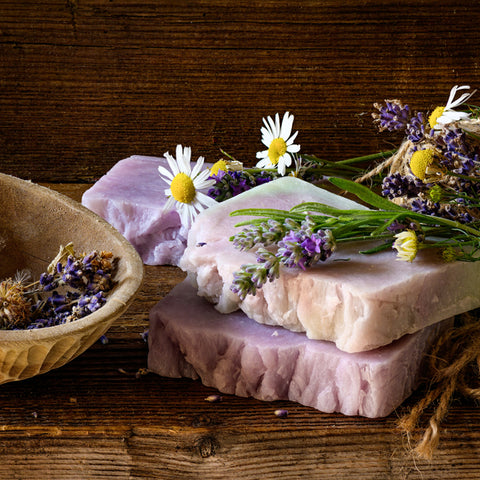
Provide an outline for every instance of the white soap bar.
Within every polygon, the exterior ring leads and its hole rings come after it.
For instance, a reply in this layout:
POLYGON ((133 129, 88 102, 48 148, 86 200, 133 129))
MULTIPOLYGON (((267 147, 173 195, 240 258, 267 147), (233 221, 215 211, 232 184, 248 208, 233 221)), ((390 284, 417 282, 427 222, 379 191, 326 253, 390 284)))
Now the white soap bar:
POLYGON ((227 313, 240 308, 251 318, 260 323, 283 326, 293 331, 306 332, 308 338, 333 341, 339 349, 348 352, 360 352, 386 345, 408 333, 413 333, 442 320, 480 306, 480 262, 442 262, 433 249, 421 250, 414 262, 396 261, 396 251, 389 250, 373 255, 358 254, 360 246, 356 244, 341 244, 330 258, 305 271, 297 268, 283 268, 278 279, 263 286, 255 296, 248 295, 243 302, 230 289, 234 273, 244 263, 255 263, 257 257, 251 252, 242 252, 234 248, 228 238, 240 229, 234 225, 244 217, 230 217, 229 213, 237 209, 262 207, 286 209, 305 201, 317 201, 341 208, 360 208, 357 204, 293 177, 284 177, 251 190, 208 209, 200 214, 189 233, 187 248, 179 266, 188 273, 199 294, 214 303, 220 312, 227 313))

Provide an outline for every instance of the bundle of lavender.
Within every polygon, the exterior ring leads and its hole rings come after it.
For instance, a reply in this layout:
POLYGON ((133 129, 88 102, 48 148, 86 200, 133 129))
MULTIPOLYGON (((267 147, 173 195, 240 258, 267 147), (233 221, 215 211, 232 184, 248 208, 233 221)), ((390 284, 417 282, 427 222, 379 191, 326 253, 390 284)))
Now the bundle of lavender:
POLYGON ((34 282, 29 282, 31 275, 26 271, 18 272, 15 277, 5 279, 0 282, 0 329, 33 329, 53 326, 75 321, 99 309, 106 301, 108 293, 114 286, 113 278, 115 273, 116 263, 111 252, 101 252, 93 251, 88 254, 76 254, 72 243, 60 247, 59 252, 49 265, 46 271, 34 282))

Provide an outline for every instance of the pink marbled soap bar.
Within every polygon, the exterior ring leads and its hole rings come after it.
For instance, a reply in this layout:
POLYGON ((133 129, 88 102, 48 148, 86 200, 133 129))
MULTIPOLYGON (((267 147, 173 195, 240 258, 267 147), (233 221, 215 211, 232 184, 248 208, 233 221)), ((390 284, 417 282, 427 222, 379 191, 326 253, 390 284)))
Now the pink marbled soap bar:
POLYGON ((480 307, 480 262, 444 262, 434 249, 422 249, 413 263, 397 261, 395 252, 391 249, 372 255, 361 255, 358 250, 366 247, 353 243, 341 243, 330 258, 304 271, 299 268, 282 268, 279 277, 272 282, 268 282, 254 295, 248 295, 243 301, 229 289, 235 274, 243 264, 256 263, 255 252, 236 250, 229 238, 241 229, 234 226, 245 218, 230 216, 230 212, 244 208, 275 208, 288 209, 299 203, 311 201, 346 209, 361 208, 358 204, 293 177, 284 177, 255 188, 205 210, 198 216, 189 233, 187 247, 180 263, 200 295, 212 302, 220 313, 228 313, 240 309, 249 317, 262 324, 278 325, 293 331, 305 332, 309 338, 334 342, 339 349, 349 353, 367 351, 390 343, 408 333, 414 333, 428 326, 461 313, 480 307))
POLYGON ((304 333, 296 333, 283 328, 258 324, 239 311, 229 314, 220 314, 204 299, 196 295, 196 290, 185 281, 176 287, 151 310, 150 319, 148 368, 161 376, 199 378, 204 385, 216 388, 221 392, 246 397, 250 396, 264 401, 289 400, 327 412, 338 412, 348 415, 359 415, 367 417, 380 417, 388 415, 411 394, 418 381, 422 357, 431 342, 451 321, 447 320, 400 339, 387 346, 367 352, 350 354, 340 350, 331 342, 308 339, 304 333))
MULTIPOLYGON (((144 263, 150 265, 177 264, 185 249, 188 231, 181 223, 178 213, 174 210, 166 212, 163 209, 167 199, 164 192, 169 186, 161 177, 158 172, 159 165, 169 168, 166 159, 162 158, 142 156, 133 156, 120 161, 105 175, 96 182, 82 197, 82 204, 102 217, 126 237, 139 253, 144 263)), ((204 164, 206 168, 210 168, 211 164, 204 164)))

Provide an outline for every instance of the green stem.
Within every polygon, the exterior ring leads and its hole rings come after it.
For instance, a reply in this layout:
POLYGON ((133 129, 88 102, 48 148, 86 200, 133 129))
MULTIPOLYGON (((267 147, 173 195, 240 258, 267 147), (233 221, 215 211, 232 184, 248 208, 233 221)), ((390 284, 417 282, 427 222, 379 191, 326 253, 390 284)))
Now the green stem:
POLYGON ((385 158, 389 157, 394 154, 398 151, 398 149, 394 149, 389 151, 385 151, 377 153, 364 156, 347 159, 336 162, 336 163, 340 164, 361 163, 359 162, 370 161, 375 160, 379 158, 385 158))

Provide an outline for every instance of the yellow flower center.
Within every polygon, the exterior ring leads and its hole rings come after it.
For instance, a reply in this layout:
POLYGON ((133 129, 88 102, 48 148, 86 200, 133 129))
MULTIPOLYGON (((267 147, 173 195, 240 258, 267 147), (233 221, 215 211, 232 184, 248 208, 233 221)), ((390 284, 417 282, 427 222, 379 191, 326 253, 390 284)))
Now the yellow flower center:
POLYGON ((171 186, 172 197, 179 202, 189 204, 194 200, 196 191, 192 179, 186 174, 182 172, 176 175, 172 181, 171 186))
POLYGON ((429 115, 428 121, 431 128, 434 128, 437 122, 438 118, 442 116, 445 109, 445 107, 439 106, 434 109, 434 110, 430 116, 429 115))
POLYGON ((287 151, 287 144, 283 138, 277 138, 272 141, 268 150, 268 156, 270 160, 273 165, 277 165, 280 157, 284 155, 287 151))
POLYGON ((432 164, 434 157, 434 149, 426 149, 424 150, 418 150, 414 152, 410 160, 410 167, 412 172, 415 176, 421 180, 425 179, 427 168, 432 164))
POLYGON ((218 175, 218 173, 220 170, 226 172, 228 168, 225 160, 219 160, 211 167, 210 171, 211 175, 218 175))

